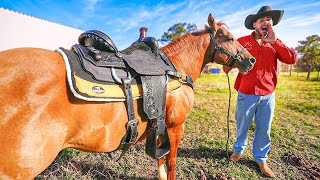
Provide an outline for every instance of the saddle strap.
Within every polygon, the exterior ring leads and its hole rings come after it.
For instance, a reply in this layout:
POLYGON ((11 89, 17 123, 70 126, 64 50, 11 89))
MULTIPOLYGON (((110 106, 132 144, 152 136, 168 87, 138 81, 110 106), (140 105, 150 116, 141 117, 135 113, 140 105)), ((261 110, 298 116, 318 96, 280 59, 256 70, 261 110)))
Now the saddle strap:
POLYGON ((127 77, 125 78, 121 78, 122 83, 124 86, 125 93, 126 97, 126 104, 128 119, 127 128, 127 132, 123 138, 121 142, 121 144, 119 148, 120 149, 123 151, 118 159, 119 160, 136 140, 138 136, 137 128, 138 124, 138 120, 136 118, 134 110, 133 98, 132 94, 131 85, 131 80, 127 77))
POLYGON ((145 150, 148 155, 156 159, 160 159, 161 158, 170 152, 170 143, 167 131, 167 127, 165 123, 165 109, 166 91, 166 76, 141 76, 142 85, 143 89, 143 104, 144 108, 143 108, 149 119, 147 131, 147 136, 145 150), (157 141, 159 137, 160 145, 161 146, 157 147, 157 141))
POLYGON ((193 79, 189 76, 185 74, 182 74, 176 71, 166 71, 166 74, 177 78, 183 83, 187 85, 193 89, 194 87, 194 83, 193 79))

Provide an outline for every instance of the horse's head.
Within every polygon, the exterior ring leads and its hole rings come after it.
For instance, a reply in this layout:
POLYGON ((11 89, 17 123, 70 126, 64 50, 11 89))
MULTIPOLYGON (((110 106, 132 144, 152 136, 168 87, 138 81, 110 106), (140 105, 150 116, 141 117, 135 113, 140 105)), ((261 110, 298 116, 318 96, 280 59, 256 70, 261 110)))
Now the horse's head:
POLYGON ((242 72, 246 72, 250 71, 253 67, 256 61, 256 59, 239 43, 229 31, 227 27, 222 23, 216 23, 215 20, 211 14, 209 14, 208 18, 208 22, 209 26, 205 29, 210 35, 211 40, 210 45, 208 49, 212 55, 210 61, 230 67, 236 67, 242 72))

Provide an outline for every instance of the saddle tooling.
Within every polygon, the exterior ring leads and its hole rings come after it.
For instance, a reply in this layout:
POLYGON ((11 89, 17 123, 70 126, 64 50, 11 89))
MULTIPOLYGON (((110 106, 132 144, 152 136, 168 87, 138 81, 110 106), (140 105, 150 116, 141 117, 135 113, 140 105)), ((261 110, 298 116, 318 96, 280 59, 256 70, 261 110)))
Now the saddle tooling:
POLYGON ((118 149, 122 150, 121 157, 137 139, 138 135, 137 129, 138 123, 134 110, 133 99, 143 98, 143 109, 148 118, 147 135, 145 151, 150 156, 158 160, 170 152, 170 143, 165 122, 165 110, 166 92, 179 88, 183 82, 193 88, 193 81, 189 76, 180 74, 171 62, 159 48, 158 43, 154 38, 150 37, 145 38, 142 42, 135 44, 122 51, 118 51, 112 40, 105 34, 96 30, 91 30, 83 33, 79 37, 79 43, 72 46, 71 51, 63 48, 55 50, 63 56, 66 63, 68 83, 71 91, 75 97, 88 101, 100 101, 104 102, 121 101, 125 101, 128 116, 127 131, 118 149), (158 137, 160 141, 160 147, 156 146, 158 137))

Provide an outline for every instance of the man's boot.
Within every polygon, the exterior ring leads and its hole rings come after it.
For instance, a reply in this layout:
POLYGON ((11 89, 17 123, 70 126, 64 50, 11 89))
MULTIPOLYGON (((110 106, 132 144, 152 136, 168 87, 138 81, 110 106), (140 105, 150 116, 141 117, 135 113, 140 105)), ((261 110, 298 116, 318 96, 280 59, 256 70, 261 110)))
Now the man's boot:
POLYGON ((230 161, 234 162, 238 162, 240 159, 242 154, 241 153, 233 152, 233 153, 230 157, 230 161))
POLYGON ((259 167, 261 172, 266 176, 269 177, 275 177, 275 175, 271 169, 270 169, 266 163, 257 163, 259 167))

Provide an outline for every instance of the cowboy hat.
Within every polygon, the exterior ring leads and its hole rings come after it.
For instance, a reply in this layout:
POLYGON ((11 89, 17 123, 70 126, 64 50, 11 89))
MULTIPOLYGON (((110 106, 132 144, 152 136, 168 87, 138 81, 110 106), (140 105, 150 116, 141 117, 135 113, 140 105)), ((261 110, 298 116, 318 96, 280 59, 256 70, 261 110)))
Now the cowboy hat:
POLYGON ((285 10, 272 10, 270 6, 267 5, 260 8, 260 10, 256 13, 258 14, 252 14, 247 16, 245 20, 245 26, 247 29, 254 30, 253 23, 254 22, 258 19, 262 17, 270 16, 271 17, 273 21, 273 25, 277 25, 280 21, 283 15, 284 11, 285 10))

